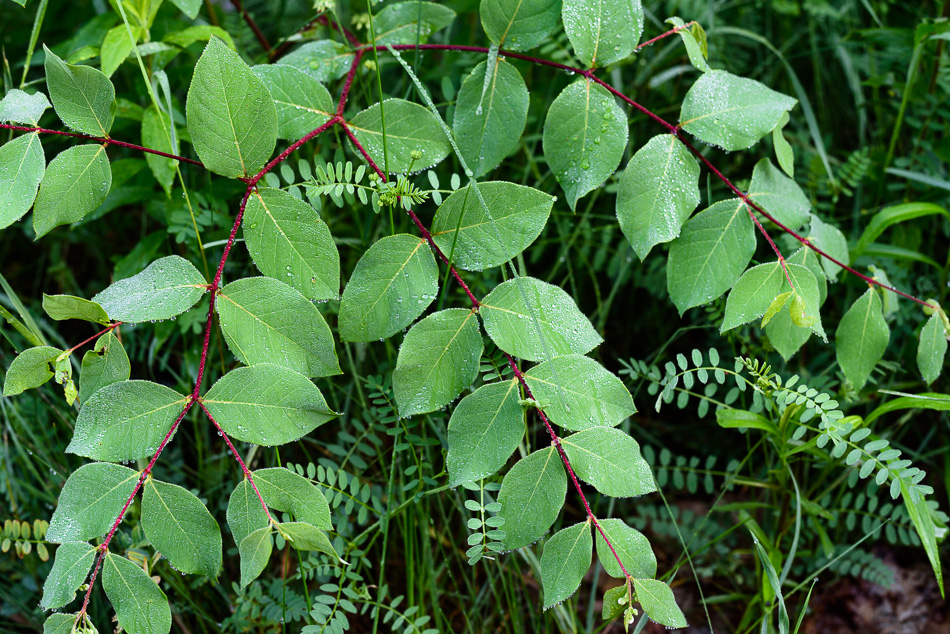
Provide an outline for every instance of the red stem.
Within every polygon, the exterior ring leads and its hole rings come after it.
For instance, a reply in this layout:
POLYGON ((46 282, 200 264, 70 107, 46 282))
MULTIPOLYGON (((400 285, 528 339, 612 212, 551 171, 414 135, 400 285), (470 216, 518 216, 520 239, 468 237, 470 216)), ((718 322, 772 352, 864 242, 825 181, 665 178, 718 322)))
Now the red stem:
POLYGON ((70 354, 79 348, 97 338, 117 328, 125 322, 118 321, 110 325, 106 328, 72 347, 65 351, 70 354))
POLYGON ((239 0, 231 0, 231 2, 234 6, 241 14, 248 26, 250 27, 258 41, 266 52, 270 52, 272 50, 270 44, 257 24, 243 6, 242 2, 239 0))
POLYGON ((695 21, 691 21, 683 25, 676 27, 664 33, 644 42, 640 43, 635 49, 638 50, 679 32, 680 31, 690 27, 696 23, 695 21))

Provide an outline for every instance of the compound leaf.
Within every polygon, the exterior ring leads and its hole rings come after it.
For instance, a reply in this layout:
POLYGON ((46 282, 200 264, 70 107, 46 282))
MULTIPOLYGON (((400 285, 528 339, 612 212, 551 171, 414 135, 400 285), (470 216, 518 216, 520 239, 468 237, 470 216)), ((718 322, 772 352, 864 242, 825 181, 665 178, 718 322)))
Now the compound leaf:
POLYGON ((724 332, 743 324, 748 323, 764 315, 776 297, 780 294, 785 283, 784 272, 779 262, 754 266, 745 271, 732 287, 726 302, 724 318, 719 332, 724 332))
POLYGON ((91 299, 105 309, 111 319, 131 323, 170 319, 192 308, 207 290, 207 284, 203 276, 190 262, 179 256, 173 255, 155 260, 141 272, 131 277, 115 282, 91 299))

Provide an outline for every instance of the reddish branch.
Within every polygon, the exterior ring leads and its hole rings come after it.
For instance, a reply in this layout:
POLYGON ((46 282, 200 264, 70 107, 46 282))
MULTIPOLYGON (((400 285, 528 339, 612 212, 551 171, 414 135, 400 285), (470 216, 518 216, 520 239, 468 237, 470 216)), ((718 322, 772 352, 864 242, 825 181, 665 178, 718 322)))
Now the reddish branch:
POLYGON ((231 2, 238 11, 252 31, 266 53, 272 51, 270 44, 257 24, 243 6, 243 3, 238 0, 231 0, 231 2))

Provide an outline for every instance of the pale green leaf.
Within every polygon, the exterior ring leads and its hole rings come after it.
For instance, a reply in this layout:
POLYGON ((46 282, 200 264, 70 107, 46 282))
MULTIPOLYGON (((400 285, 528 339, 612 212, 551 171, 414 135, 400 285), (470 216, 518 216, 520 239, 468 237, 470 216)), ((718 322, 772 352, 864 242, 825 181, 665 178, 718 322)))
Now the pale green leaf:
POLYGON ((110 528, 134 490, 140 474, 130 468, 110 463, 97 462, 83 465, 70 475, 61 491, 57 507, 51 519, 45 538, 48 542, 57 543, 83 541, 103 536, 110 528))
POLYGON ((488 334, 498 347, 516 357, 532 361, 539 361, 566 354, 585 354, 600 344, 603 340, 577 306, 571 296, 560 288, 534 278, 520 277, 500 284, 481 301, 479 311, 488 334))
MULTIPOLYGON (((51 613, 44 623, 43 634, 72 634, 79 618, 78 613, 67 614, 65 613, 51 613)), ((13 0, 18 2, 21 0, 13 0)))
POLYGON ((755 165, 748 195, 750 200, 759 206, 788 228, 797 229, 809 221, 811 204, 808 198, 795 181, 785 175, 767 159, 763 158, 755 165))
POLYGON ((685 47, 691 64, 700 71, 707 72, 711 70, 707 60, 707 50, 705 33, 699 25, 695 24, 689 28, 684 28, 686 23, 681 18, 674 16, 666 20, 666 23, 676 27, 681 27, 678 33, 685 47))
POLYGON ((628 128, 626 115, 614 98, 605 88, 585 78, 570 85, 561 92, 550 105, 545 120, 542 141, 545 159, 566 195, 569 206, 574 211, 577 200, 603 184, 617 169, 628 141, 628 128))
POLYGON ((748 323, 765 315, 771 304, 780 294, 786 282, 784 272, 779 262, 754 266, 746 270, 733 285, 726 302, 724 317, 719 332, 724 332, 740 325, 748 323))
MULTIPOLYGON (((172 123, 168 115, 160 112, 153 106, 149 106, 144 112, 142 122, 142 142, 144 146, 167 153, 178 155, 180 153, 177 135, 175 139, 176 143, 172 145, 169 141, 172 123)), ((149 153, 145 153, 145 158, 154 176, 165 191, 167 196, 171 196, 171 190, 176 174, 176 165, 175 160, 149 153)))
POLYGON ((237 279, 221 289, 215 303, 226 342, 233 353, 243 364, 274 363, 310 377, 318 377, 341 374, 331 331, 321 314, 313 304, 296 290, 277 280, 267 277, 237 279))
POLYGON ((45 112, 51 105, 45 94, 39 91, 32 94, 18 89, 10 89, 0 101, 0 123, 15 123, 36 126, 45 112))
POLYGON ((810 337, 812 333, 810 329, 797 326, 792 321, 789 311, 785 308, 774 316, 765 327, 765 332, 771 344, 787 362, 810 337))
POLYGON ((413 322, 435 298, 438 292, 438 268, 431 250, 424 239, 405 234, 383 237, 370 247, 360 259, 342 295, 339 317, 340 338, 345 341, 370 341, 389 337, 413 322))
POLYGON ((239 545, 241 586, 245 587, 258 577, 267 565, 273 548, 272 528, 268 525, 253 532, 243 539, 239 545))
POLYGON ((173 568, 183 573, 204 575, 215 579, 222 564, 222 539, 219 525, 202 502, 191 492, 179 486, 158 481, 151 477, 145 480, 141 514, 141 522, 146 537, 157 551, 161 552, 173 568))
MULTIPOLYGON (((818 279, 808 267, 787 262, 786 269, 793 283, 795 292, 802 300, 805 317, 813 317, 817 320, 808 328, 824 340, 827 338, 822 326, 819 309, 822 304, 820 286, 818 279)), ((782 291, 792 290, 786 280, 786 284, 782 291)), ((783 310, 780 314, 790 312, 787 310, 783 310)))
MULTIPOLYGON (((330 509, 327 501, 323 494, 312 482, 288 469, 278 467, 257 470, 253 472, 254 482, 267 505, 276 510, 292 513, 296 520, 310 524, 322 530, 332 530, 330 509)), ((255 495, 253 502, 260 508, 260 504, 255 495)))
POLYGON ((919 344, 917 352, 917 364, 925 383, 930 384, 938 378, 942 371, 948 345, 947 335, 943 321, 940 315, 936 313, 931 315, 927 322, 921 330, 919 337, 919 344))
POLYGON ((589 521, 584 521, 559 531, 545 542, 540 562, 541 582, 543 593, 543 603, 545 610, 571 597, 578 588, 591 564, 593 545, 591 535, 591 526, 589 521))
POLYGON ((320 391, 307 377, 286 368, 271 364, 260 364, 233 370, 218 380, 205 396, 202 401, 226 433, 235 439, 267 446, 281 445, 297 440, 319 426, 337 416, 328 406, 320 391))
POLYGON ((497 516, 505 519, 504 528, 506 535, 503 541, 506 549, 511 550, 532 544, 547 532, 557 518, 566 496, 567 486, 567 476, 558 452, 552 445, 534 452, 517 462, 504 477, 497 501, 503 505, 497 516))
POLYGON ((669 628, 680 628, 688 626, 685 617, 677 605, 672 591, 666 583, 653 579, 635 579, 633 581, 637 601, 641 604, 644 611, 649 618, 669 628))
POLYGON ((130 380, 131 366, 127 353, 121 343, 112 331, 97 340, 93 350, 88 351, 84 354, 81 366, 79 392, 79 402, 84 405, 94 393, 105 386, 122 381, 130 380))
POLYGON ((289 65, 305 72, 320 82, 325 83, 339 79, 345 75, 350 67, 353 59, 353 54, 344 43, 330 40, 322 40, 313 42, 308 42, 279 60, 280 65, 289 65))
POLYGON ((57 609, 70 603, 75 597, 76 591, 85 580, 90 571, 98 552, 96 548, 86 542, 66 542, 57 548, 53 565, 47 576, 43 589, 43 594, 40 604, 41 609, 57 609))
POLYGON ((170 319, 192 308, 207 290, 207 284, 203 276, 190 262, 179 256, 174 255, 161 258, 153 262, 141 272, 131 277, 115 282, 92 298, 105 309, 111 319, 131 323, 170 319))
POLYGON ((827 297, 828 291, 828 287, 827 278, 822 264, 823 258, 819 256, 815 251, 806 246, 802 246, 790 256, 785 259, 787 263, 802 265, 809 269, 816 278, 818 284, 819 296, 819 306, 823 305, 827 297))
POLYGON ((268 526, 268 518, 262 505, 250 482, 247 478, 243 478, 233 491, 229 499, 226 515, 228 525, 231 531, 235 544, 240 545, 245 537, 257 530, 268 526))
POLYGON ((38 346, 25 350, 15 357, 6 371, 3 388, 3 396, 7 397, 16 395, 44 384, 54 377, 53 364, 58 356, 64 352, 60 349, 48 346, 38 346))
POLYGON ((585 67, 603 67, 626 58, 635 50, 643 30, 644 16, 640 0, 564 0, 562 8, 562 20, 569 39, 577 57, 585 67))
POLYGON ((45 155, 37 133, 30 133, 16 138, 0 147, 0 229, 4 229, 23 217, 33 204, 46 170, 45 155))
POLYGON ((846 378, 859 390, 863 387, 874 368, 883 356, 889 340, 889 329, 883 316, 880 297, 874 289, 869 288, 849 309, 842 318, 835 333, 836 347, 836 358, 846 378))
POLYGON ((188 18, 193 19, 197 16, 202 3, 201 0, 171 0, 171 3, 181 10, 188 18))
POLYGON ((567 437, 562 440, 562 445, 570 460, 578 477, 591 485, 601 493, 614 497, 632 497, 650 493, 657 490, 650 466, 641 456, 638 443, 630 436, 621 430, 610 427, 594 427, 567 437))
MULTIPOLYGON (((908 515, 912 521, 933 569, 941 595, 944 596, 944 588, 938 541, 937 540, 937 529, 927 500, 918 495, 916 501, 905 482, 900 483, 901 492, 908 515)), ((945 527, 942 532, 946 532, 945 527)))
POLYGON ((253 176, 265 163, 273 152, 277 138, 277 113, 274 101, 261 79, 254 74, 241 58, 217 37, 211 37, 195 68, 186 103, 187 124, 193 147, 206 168, 225 177, 234 178, 253 176))
POLYGON ((379 168, 390 173, 406 173, 434 167, 449 155, 451 148, 439 121, 426 107, 400 99, 388 99, 362 111, 352 118, 348 124, 354 135, 379 168), (385 117, 385 153, 383 141, 383 117, 385 117), (414 161, 410 156, 414 151, 422 155, 414 161))
POLYGON ((101 69, 104 75, 109 78, 132 52, 135 45, 142 36, 144 30, 134 25, 128 29, 123 23, 107 31, 100 48, 101 69), (128 38, 130 29, 134 40, 128 38))
POLYGON ((277 109, 278 131, 279 138, 295 141, 322 125, 335 114, 336 108, 331 96, 325 87, 310 75, 295 67, 281 63, 277 65, 259 65, 252 67, 252 71, 261 79, 273 98, 277 109))
MULTIPOLYGON (((826 253, 846 265, 850 265, 850 259, 847 240, 841 231, 836 227, 822 221, 814 214, 811 218, 811 230, 809 236, 809 241, 826 253)), ((826 258, 821 258, 821 263, 829 280, 834 282, 842 268, 826 258)))
POLYGON ((303 551, 315 551, 324 553, 338 560, 340 560, 336 552, 326 534, 307 522, 289 522, 281 524, 280 528, 290 538, 289 541, 295 549, 303 551))
POLYGON ((672 134, 664 134, 652 138, 631 158, 621 177, 616 200, 616 211, 620 227, 641 260, 645 259, 654 245, 671 241, 680 235, 682 225, 700 202, 699 180, 700 170, 698 163, 687 148, 672 134))
POLYGON ((435 3, 418 0, 417 1, 388 4, 374 17, 375 42, 376 46, 425 43, 434 32, 451 24, 456 14, 449 8, 435 3))
POLYGON ((616 619, 628 608, 628 604, 627 588, 626 583, 606 590, 603 594, 601 616, 606 621, 616 619))
MULTIPOLYGON (((628 575, 638 578, 651 578, 655 576, 657 567, 656 559, 648 540, 644 535, 635 529, 628 526, 623 520, 615 518, 599 519, 600 527, 607 536, 628 575)), ((624 578, 622 569, 599 531, 595 529, 594 533, 598 557, 606 573, 615 578, 624 578)))
POLYGON ((791 146, 783 134, 783 129, 789 121, 789 116, 786 112, 772 131, 773 146, 777 161, 782 169, 790 178, 794 178, 794 152, 791 146))
POLYGON ((59 321, 73 319, 88 321, 105 325, 109 323, 109 319, 104 309, 95 302, 78 297, 67 295, 48 295, 43 293, 42 309, 54 320, 59 321))
POLYGON ((52 103, 57 114, 66 125, 80 133, 100 137, 107 137, 111 129, 117 108, 114 85, 101 71, 88 66, 77 66, 66 63, 44 45, 46 81, 52 103))
POLYGON ((448 450, 446 462, 450 486, 476 481, 492 475, 502 468, 525 435, 525 423, 523 409, 519 403, 520 395, 518 379, 512 379, 507 381, 484 385, 460 401, 454 410, 448 424, 448 450))
POLYGON ((119 626, 130 634, 164 634, 170 631, 172 619, 167 597, 152 578, 137 564, 124 557, 108 552, 103 563, 103 587, 116 612, 119 626))
MULTIPOLYGON (((220 27, 206 24, 198 24, 176 31, 170 33, 165 36, 163 41, 183 49, 188 47, 195 42, 203 41, 207 41, 213 36, 220 38, 232 50, 236 49, 232 38, 225 30, 220 27)), ((200 0, 178 0, 188 2, 200 2, 200 0)))
POLYGON ((428 316, 413 326, 406 335, 400 348, 393 376, 393 389, 400 416, 404 417, 434 411, 448 404, 475 381, 483 349, 482 338, 475 311, 457 308, 443 310, 428 316))
POLYGON ((48 165, 34 205, 33 224, 37 237, 41 237, 57 226, 77 222, 96 209, 106 198, 112 186, 112 173, 104 145, 79 145, 68 148, 55 157, 48 165))
POLYGON ((481 0, 479 10, 482 26, 492 43, 507 50, 516 51, 525 51, 539 46, 557 26, 561 8, 561 0, 481 0))

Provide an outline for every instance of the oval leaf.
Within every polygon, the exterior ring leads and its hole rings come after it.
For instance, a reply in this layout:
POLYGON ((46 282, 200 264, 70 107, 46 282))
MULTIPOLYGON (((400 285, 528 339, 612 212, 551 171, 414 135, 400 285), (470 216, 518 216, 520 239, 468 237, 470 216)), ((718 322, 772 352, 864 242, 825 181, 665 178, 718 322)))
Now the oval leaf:
POLYGON ((67 295, 48 295, 43 293, 42 309, 53 319, 59 321, 63 320, 76 319, 108 325, 109 319, 104 309, 95 302, 78 297, 67 295))
POLYGON ((925 382, 929 384, 936 380, 941 373, 948 345, 947 335, 943 321, 940 315, 935 312, 920 331, 917 359, 918 367, 925 382))
POLYGON ((142 526, 146 537, 157 551, 161 552, 173 568, 183 573, 200 574, 212 578, 216 577, 222 565, 222 539, 219 526, 202 502, 191 492, 182 487, 148 478, 144 485, 141 516, 142 526))
POLYGON ((328 40, 322 40, 314 42, 308 42, 279 60, 281 65, 289 65, 301 70, 320 82, 325 83, 342 78, 346 74, 352 63, 353 55, 345 43, 328 40))
POLYGON ((589 521, 585 521, 559 531, 545 543, 540 562, 544 608, 549 608, 567 599, 574 594, 591 565, 592 550, 591 527, 589 521))
POLYGON ((635 497, 657 490, 650 466, 641 456, 638 443, 626 433, 618 429, 607 427, 598 427, 576 433, 562 440, 562 445, 570 460, 578 477, 593 486, 603 494, 615 497, 635 497))
POLYGON ((46 170, 45 155, 37 133, 31 133, 16 138, 0 147, 0 229, 4 229, 23 217, 33 204, 46 170))
POLYGON ((627 574, 636 578, 651 578, 655 576, 657 567, 656 559, 648 540, 644 535, 635 529, 628 526, 623 520, 615 518, 599 520, 600 527, 604 532, 609 540, 614 552, 611 551, 599 530, 594 531, 598 557, 606 573, 615 578, 624 578, 623 571, 618 563, 614 553, 619 557, 627 574))
POLYGON ((851 382, 856 390, 860 390, 865 384, 875 366, 882 357, 889 341, 889 330, 882 312, 882 304, 878 293, 870 287, 851 307, 842 318, 835 333, 836 345, 836 358, 844 374, 851 382))
POLYGON ((130 468, 110 463, 90 463, 79 468, 69 476, 60 494, 58 504, 44 538, 51 543, 60 543, 89 540, 104 535, 110 528, 134 490, 140 474, 130 468))
POLYGON ((438 120, 426 107, 400 99, 388 99, 357 114, 347 123, 354 135, 379 168, 391 173, 405 173, 425 169, 436 165, 449 155, 451 148, 438 120), (419 159, 413 160, 410 155, 415 151, 421 154, 419 159), (383 117, 385 117, 385 153, 383 142, 383 117))
POLYGON ((453 487, 466 482, 473 482, 492 475, 502 467, 517 447, 525 433, 524 411, 519 402, 520 396, 519 384, 517 378, 502 382, 484 385, 460 401, 454 410, 448 424, 448 451, 445 465, 449 473, 449 484, 453 487))
POLYGON ((117 108, 114 85, 101 71, 88 66, 76 66, 65 62, 44 45, 46 80, 53 106, 57 114, 66 125, 80 133, 100 137, 107 137, 111 129, 117 108))
POLYGON ((54 377, 53 365, 56 358, 65 351, 49 346, 38 346, 25 350, 15 357, 7 370, 4 381, 3 392, 4 397, 11 396, 22 393, 23 391, 41 386, 54 377))
POLYGON ((167 597, 152 578, 137 564, 124 557, 108 552, 103 563, 103 587, 116 612, 119 626, 131 634, 163 634, 169 632, 171 627, 171 614, 167 597))
POLYGON ((86 352, 83 357, 81 366, 79 392, 79 399, 81 404, 86 403, 95 392, 108 385, 129 380, 131 372, 131 365, 127 354, 121 343, 112 331, 97 340, 93 350, 86 352))
POLYGON ((434 32, 450 25, 456 15, 453 10, 435 3, 418 0, 410 4, 400 3, 387 5, 374 17, 375 43, 378 46, 425 43, 434 32))
POLYGON ((778 262, 751 267, 742 274, 732 287, 726 302, 724 318, 719 331, 724 332, 740 325, 748 323, 765 315, 771 304, 782 291, 785 281, 784 271, 778 262))
POLYGON ((672 591, 666 583, 653 579, 633 579, 634 588, 636 593, 636 598, 649 618, 669 628, 680 628, 688 626, 685 617, 677 605, 672 591))
POLYGON ((280 529, 290 538, 288 540, 295 549, 303 551, 315 551, 324 553, 338 560, 340 559, 325 533, 319 530, 315 527, 305 522, 289 522, 281 524, 280 529))
POLYGON ((272 528, 268 525, 253 532, 242 540, 239 546, 241 586, 245 587, 258 577, 267 565, 273 548, 272 528))
POLYGON ((75 597, 76 591, 85 580, 91 569, 98 551, 95 547, 85 542, 66 542, 57 548, 53 565, 47 577, 43 587, 43 595, 39 606, 43 609, 57 609, 71 602, 75 597))
POLYGON ((180 256, 173 255, 157 259, 137 275, 115 282, 91 299, 105 309, 111 319, 131 323, 170 319, 188 310, 196 304, 207 290, 207 284, 204 278, 192 264, 180 256))
POLYGON ((504 477, 497 501, 503 505, 497 516, 505 519, 504 529, 506 534, 503 542, 506 549, 513 550, 533 543, 546 533, 557 518, 566 496, 567 477, 560 457, 554 446, 539 450, 518 461, 504 477))
POLYGON ((563 23, 576 55, 585 67, 606 66, 629 56, 635 49, 643 30, 644 16, 640 0, 564 0, 562 10, 563 23))
POLYGON ((811 202, 796 182, 784 174, 767 159, 763 158, 755 165, 748 195, 749 199, 763 209, 788 228, 797 229, 809 221, 811 202))
POLYGON ((229 499, 226 515, 229 528, 236 544, 240 545, 245 537, 257 530, 268 526, 268 519, 261 502, 248 479, 244 478, 234 489, 229 499))
POLYGON ((38 239, 57 226, 77 222, 96 209, 106 198, 112 186, 112 174, 104 145, 81 145, 66 149, 54 158, 48 165, 34 205, 33 226, 38 239))
MULTIPOLYGON (((287 469, 278 467, 257 470, 253 472, 254 482, 265 502, 268 506, 279 511, 290 512, 298 521, 305 522, 323 530, 332 530, 330 509, 327 501, 322 492, 309 480, 287 469)), ((260 502, 255 497, 253 501, 260 510, 260 502)))
POLYGON ((490 40, 499 47, 514 51, 524 51, 539 46, 557 26, 561 7, 561 0, 481 0, 479 11, 482 25, 490 40))
POLYGON ((335 114, 336 109, 331 96, 324 86, 311 76, 295 67, 284 64, 277 65, 256 65, 251 70, 261 79, 274 100, 277 116, 277 133, 279 138, 296 141, 322 125, 335 114))

